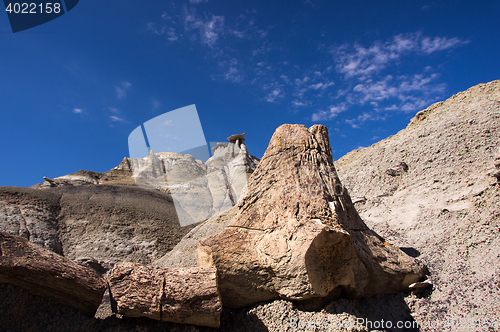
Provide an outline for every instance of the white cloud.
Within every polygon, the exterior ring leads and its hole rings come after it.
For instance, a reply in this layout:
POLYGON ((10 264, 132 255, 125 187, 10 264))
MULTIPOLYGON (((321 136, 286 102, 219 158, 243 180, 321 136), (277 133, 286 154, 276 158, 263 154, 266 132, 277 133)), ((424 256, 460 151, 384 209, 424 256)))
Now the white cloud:
POLYGON ((239 70, 235 67, 230 67, 226 73, 224 75, 224 79, 232 82, 235 83, 241 82, 243 80, 243 76, 240 74, 239 70))
POLYGON ((178 32, 177 31, 174 27, 169 27, 164 25, 159 28, 156 28, 155 24, 151 22, 147 24, 147 30, 152 32, 153 34, 162 35, 166 35, 168 41, 173 42, 179 40, 180 37, 178 32))
POLYGON ((84 111, 80 108, 74 108, 73 111, 75 114, 80 114, 84 111))
POLYGON ((334 85, 334 83, 332 82, 318 82, 320 83, 313 84, 309 86, 309 89, 318 90, 324 90, 330 86, 334 85))
POLYGON ((305 101, 293 100, 292 103, 292 105, 296 107, 300 107, 309 106, 309 103, 305 101))
POLYGON ((389 111, 393 110, 408 111, 418 110, 429 106, 445 90, 445 85, 434 82, 440 76, 436 73, 426 76, 420 74, 416 74, 412 76, 403 76, 393 77, 391 74, 379 80, 369 79, 362 83, 357 84, 352 90, 352 92, 347 94, 346 99, 352 105, 362 105, 369 104, 373 106, 374 110, 384 110, 389 111), (380 107, 382 102, 389 102, 390 106, 380 107))
POLYGON ((363 112, 363 113, 354 118, 350 119, 346 119, 345 122, 349 124, 353 128, 358 128, 367 121, 372 121, 385 120, 385 117, 384 117, 379 114, 373 113, 363 112))
POLYGON ((287 43, 273 38, 274 26, 258 27, 255 11, 247 11, 238 15, 224 16, 216 12, 202 11, 203 6, 184 5, 179 12, 171 2, 172 10, 162 16, 161 23, 148 24, 148 29, 153 33, 162 35, 172 42, 186 41, 201 47, 206 52, 205 57, 211 68, 217 68, 211 75, 213 79, 251 86, 255 89, 259 89, 263 100, 270 103, 285 103, 294 111, 309 112, 314 121, 334 119, 341 113, 360 105, 367 115, 374 111, 373 117, 351 118, 352 125, 358 126, 365 122, 382 117, 375 112, 410 111, 427 106, 441 96, 445 86, 439 82, 436 70, 440 64, 417 67, 418 60, 439 52, 456 48, 468 42, 455 37, 425 36, 420 32, 395 35, 387 40, 375 41, 366 45, 359 43, 317 48, 311 58, 317 61, 307 66, 302 63, 294 63, 287 55, 287 43))
POLYGON ((224 16, 211 15, 211 19, 202 19, 197 16, 194 11, 189 12, 186 10, 184 21, 185 31, 197 31, 199 35, 200 40, 202 44, 205 44, 211 47, 216 43, 219 38, 219 35, 224 32, 224 16))
POLYGON ((273 102, 278 98, 283 98, 284 95, 283 94, 281 89, 279 88, 274 88, 265 98, 265 100, 268 102, 273 102))
POLYGON ((161 105, 162 104, 158 101, 154 99, 152 101, 152 105, 153 109, 156 109, 160 107, 161 105))
POLYGON ((361 80, 365 80, 389 66, 398 62, 402 56, 412 53, 418 54, 423 53, 428 54, 460 46, 465 44, 469 41, 463 41, 455 37, 450 39, 443 37, 422 37, 421 33, 413 33, 411 34, 400 34, 385 42, 377 41, 369 47, 365 47, 357 43, 351 46, 347 44, 331 49, 331 51, 337 64, 337 70, 348 78, 356 77, 361 80))
POLYGON ((115 87, 115 90, 117 98, 121 100, 122 99, 126 97, 126 93, 125 90, 119 87, 115 87))
POLYGON ((208 0, 189 0, 190 3, 192 3, 196 4, 204 2, 208 2, 208 0))
MULTIPOLYGON (((346 44, 331 49, 337 72, 342 75, 344 79, 334 98, 340 101, 344 100, 348 108, 358 107, 371 108, 356 117, 344 120, 354 128, 358 128, 367 121, 385 119, 384 112, 397 111, 409 112, 423 109, 439 99, 445 91, 446 85, 438 82, 439 75, 432 66, 428 65, 416 69, 413 60, 411 65, 404 68, 406 74, 394 75, 399 70, 394 70, 397 66, 401 67, 405 65, 405 61, 420 58, 425 59, 429 54, 458 47, 468 43, 458 38, 434 37, 427 37, 419 33, 399 34, 384 42, 376 40, 372 45, 366 46, 355 43, 351 45, 346 44)), ((325 111, 313 113, 313 119, 331 119, 339 113, 325 111)))
POLYGON ((117 116, 112 115, 108 117, 114 122, 125 122, 125 119, 117 116))
POLYGON ((464 45, 470 41, 463 41, 455 37, 450 39, 443 37, 437 37, 431 38, 427 37, 421 40, 421 48, 424 52, 429 54, 438 51, 440 51, 464 45))
POLYGON ((230 32, 237 37, 241 39, 245 37, 245 33, 243 31, 235 30, 231 29, 230 32))
POLYGON ((312 116, 311 120, 313 121, 330 120, 334 118, 340 113, 345 111, 349 108, 344 104, 340 104, 342 105, 333 106, 329 106, 328 110, 324 110, 316 111, 318 112, 312 114, 312 116))
POLYGON ((127 96, 126 90, 130 88, 132 83, 125 81, 123 82, 122 82, 121 86, 117 86, 115 87, 115 91, 117 98, 121 100, 122 99, 126 98, 127 96))

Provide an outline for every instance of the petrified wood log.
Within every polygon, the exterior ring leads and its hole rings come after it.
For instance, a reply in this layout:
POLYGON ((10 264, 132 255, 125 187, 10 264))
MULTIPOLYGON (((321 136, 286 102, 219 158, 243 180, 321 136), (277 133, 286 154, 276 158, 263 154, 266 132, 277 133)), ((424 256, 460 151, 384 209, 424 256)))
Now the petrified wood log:
POLYGON ((0 283, 9 283, 23 288, 36 295, 52 298, 63 304, 73 307, 90 315, 94 315, 101 302, 106 286, 105 280, 94 270, 80 265, 60 255, 31 243, 23 238, 6 234, 0 232, 0 283))
POLYGON ((217 286, 216 271, 214 267, 178 268, 161 268, 146 266, 135 263, 122 263, 115 266, 108 279, 114 312, 130 317, 147 317, 158 320, 186 324, 190 324, 217 328, 220 324, 220 315, 222 307, 217 286))
POLYGON ((276 130, 260 163, 248 181, 248 194, 238 206, 239 211, 230 224, 218 234, 200 241, 197 250, 198 266, 216 266, 223 305, 232 308, 239 308, 260 302, 280 298, 297 301, 305 301, 328 298, 341 294, 350 297, 364 297, 407 290, 409 285, 419 280, 427 272, 423 265, 397 248, 389 244, 366 226, 358 214, 347 191, 342 186, 332 163, 332 156, 326 127, 315 125, 308 130, 305 126, 285 124, 276 130))

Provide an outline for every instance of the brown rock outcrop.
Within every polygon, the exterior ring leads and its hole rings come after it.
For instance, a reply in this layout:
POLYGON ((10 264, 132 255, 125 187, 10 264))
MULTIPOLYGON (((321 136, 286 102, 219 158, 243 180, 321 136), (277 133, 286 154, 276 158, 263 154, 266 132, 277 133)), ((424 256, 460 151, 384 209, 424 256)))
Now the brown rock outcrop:
POLYGON ((218 328, 220 324, 220 315, 222 307, 217 286, 216 270, 211 267, 179 268, 156 268, 134 263, 122 263, 114 267, 108 280, 114 311, 129 317, 147 317, 152 319, 185 324, 190 324, 218 328))
POLYGON ((90 315, 94 315, 101 302, 106 286, 105 280, 96 272, 92 269, 81 266, 53 252, 33 244, 21 237, 0 233, 0 283, 7 283, 22 287, 33 294, 52 298, 63 304, 76 308, 90 315))
POLYGON ((198 264, 217 267, 221 295, 224 306, 236 308, 278 298, 301 300, 326 297, 341 293, 350 297, 359 297, 405 290, 410 284, 419 280, 426 272, 425 267, 398 249, 387 243, 373 231, 369 230, 357 213, 346 190, 342 188, 334 167, 326 127, 315 125, 308 130, 305 126, 285 124, 276 130, 258 167, 249 179, 247 196, 239 205, 239 212, 227 228, 220 233, 201 241, 198 246, 198 264))

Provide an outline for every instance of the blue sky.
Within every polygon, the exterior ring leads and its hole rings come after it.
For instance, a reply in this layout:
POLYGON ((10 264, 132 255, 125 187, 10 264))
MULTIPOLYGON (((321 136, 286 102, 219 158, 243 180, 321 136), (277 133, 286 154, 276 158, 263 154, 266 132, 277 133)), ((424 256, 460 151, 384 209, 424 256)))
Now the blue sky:
POLYGON ((232 134, 247 132, 247 145, 251 154, 261 158, 276 127, 284 123, 323 124, 327 126, 335 160, 355 148, 370 145, 403 129, 417 111, 479 83, 500 79, 500 1, 429 1, 425 0, 343 1, 218 1, 214 0, 154 1, 82 0, 72 11, 46 24, 15 34, 11 31, 6 13, 0 15, 0 126, 2 163, 0 177, 0 185, 29 186, 42 181, 42 176, 55 177, 83 169, 104 172, 116 166, 128 153, 128 136, 138 125, 169 111, 195 103, 207 142, 223 141, 232 134))

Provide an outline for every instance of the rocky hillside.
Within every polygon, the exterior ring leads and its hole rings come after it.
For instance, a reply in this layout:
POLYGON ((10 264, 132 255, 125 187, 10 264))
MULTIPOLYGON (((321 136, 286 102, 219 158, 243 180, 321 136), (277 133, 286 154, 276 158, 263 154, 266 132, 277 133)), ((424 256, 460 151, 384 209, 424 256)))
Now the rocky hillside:
POLYGON ((429 297, 420 299, 407 299, 413 316, 418 320, 475 319, 499 319, 500 301, 500 191, 498 179, 498 171, 500 155, 500 80, 476 86, 455 95, 446 101, 435 104, 417 114, 406 128, 395 135, 364 149, 352 151, 335 162, 339 177, 354 198, 356 208, 366 223, 391 242, 403 247, 412 247, 411 253, 426 263, 430 270, 430 277, 434 285, 433 291, 429 297))

